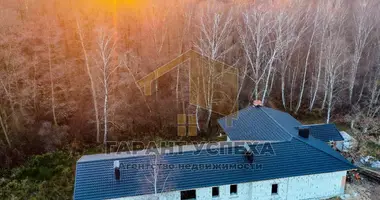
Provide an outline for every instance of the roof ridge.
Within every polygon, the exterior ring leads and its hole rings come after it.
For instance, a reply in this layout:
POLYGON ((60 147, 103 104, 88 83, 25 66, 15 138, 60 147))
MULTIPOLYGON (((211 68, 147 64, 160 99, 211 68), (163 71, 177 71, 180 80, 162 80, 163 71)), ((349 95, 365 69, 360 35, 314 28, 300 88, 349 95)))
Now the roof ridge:
POLYGON ((319 123, 317 124, 302 124, 302 126, 314 126, 325 125, 327 125, 323 123, 319 123))
POLYGON ((239 113, 243 110, 249 109, 251 107, 249 106, 246 107, 233 113, 231 113, 228 115, 226 115, 218 119, 217 118, 217 122, 220 124, 223 120, 226 124, 226 120, 229 118, 231 118, 231 120, 238 120, 239 116, 239 113), (233 117, 236 116, 236 118, 233 117))
POLYGON ((319 123, 317 124, 304 124, 301 126, 316 126, 329 125, 334 125, 335 127, 335 124, 333 123, 319 123))
POLYGON ((204 151, 216 149, 230 149, 234 148, 243 147, 243 143, 251 142, 255 142, 255 144, 276 143, 289 142, 287 141, 265 141, 243 140, 238 140, 234 141, 230 141, 210 142, 199 144, 192 144, 180 146, 166 147, 162 147, 154 148, 154 150, 150 149, 135 150, 109 153, 105 153, 86 155, 84 155, 76 162, 81 163, 92 162, 102 160, 108 160, 121 159, 137 157, 152 156, 153 154, 148 152, 156 150, 155 151, 159 152, 159 155, 174 155, 180 153, 182 154, 191 152, 204 151), (208 148, 207 144, 214 144, 208 148), (169 151, 172 150, 172 152, 169 151), (159 151, 164 151, 162 152, 159 151))
POLYGON ((276 120, 263 109, 260 107, 259 107, 261 111, 263 111, 266 115, 272 119, 272 121, 274 121, 276 125, 277 125, 282 129, 289 135, 290 135, 290 140, 287 141, 289 141, 295 136, 289 132, 287 132, 289 131, 282 126, 282 125, 277 122, 277 120, 276 120))

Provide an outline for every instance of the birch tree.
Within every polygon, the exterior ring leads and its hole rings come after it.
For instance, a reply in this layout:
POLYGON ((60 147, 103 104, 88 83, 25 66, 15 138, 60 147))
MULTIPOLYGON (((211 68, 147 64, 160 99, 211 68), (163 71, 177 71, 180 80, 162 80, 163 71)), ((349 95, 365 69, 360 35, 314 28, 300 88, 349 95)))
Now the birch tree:
MULTIPOLYGON (((178 6, 180 10, 179 17, 179 26, 182 28, 178 28, 178 33, 180 38, 179 41, 179 53, 181 56, 193 41, 191 28, 193 27, 195 11, 196 6, 193 4, 189 4, 185 1, 181 1, 178 6)), ((185 98, 182 92, 181 92, 180 92, 183 86, 180 83, 180 77, 181 67, 177 67, 176 82, 176 99, 177 107, 179 110, 180 104, 180 93, 181 93, 181 97, 182 101, 181 100, 182 108, 182 113, 186 113, 185 106, 185 98)), ((199 130, 199 125, 198 128, 199 130)))
POLYGON ((373 49, 376 53, 377 60, 371 69, 371 73, 367 82, 368 95, 363 95, 363 101, 357 103, 352 106, 352 110, 350 114, 345 117, 345 119, 350 125, 351 129, 355 134, 358 141, 359 145, 365 140, 365 136, 372 135, 376 137, 379 143, 380 139, 379 134, 380 128, 379 124, 380 118, 379 116, 380 112, 380 69, 379 65, 380 57, 378 50, 380 47, 380 42, 379 38, 375 38, 377 43, 375 48, 373 49))
MULTIPOLYGON (((168 1, 161 1, 160 3, 152 2, 149 8, 149 13, 148 11, 147 17, 148 29, 150 33, 149 36, 151 36, 153 47, 153 59, 154 59, 153 63, 156 65, 162 64, 159 61, 164 54, 163 50, 166 44, 168 44, 168 35, 169 27, 168 20, 169 10, 160 10, 159 4, 162 4, 167 5, 168 1)), ((158 91, 158 80, 154 80, 155 87, 155 91, 158 91)), ((158 101, 158 96, 156 93, 155 98, 156 104, 158 101)), ((155 111, 159 113, 159 110, 155 111)))
MULTIPOLYGON (((217 74, 215 63, 214 61, 221 60, 223 61, 224 56, 232 49, 226 46, 226 41, 230 36, 231 38, 233 21, 232 10, 228 9, 225 13, 220 11, 221 8, 217 5, 212 3, 208 3, 206 8, 201 13, 199 17, 199 25, 198 25, 200 33, 195 44, 195 49, 200 52, 202 56, 208 56, 209 62, 201 66, 201 79, 199 83, 200 87, 198 88, 200 97, 205 98, 201 100, 204 104, 207 112, 205 126, 208 131, 213 110, 213 106, 216 102, 215 95, 215 79, 221 74, 217 74)), ((198 117, 201 106, 200 105, 196 105, 197 126, 199 131, 198 117)))
POLYGON ((102 28, 98 30, 97 43, 97 49, 98 55, 100 59, 100 63, 98 63, 100 70, 101 75, 100 80, 102 84, 103 90, 103 127, 104 131, 103 140, 104 145, 106 145, 108 132, 108 113, 109 101, 110 79, 112 74, 120 67, 120 63, 115 64, 115 60, 112 59, 115 54, 116 40, 115 36, 115 32, 111 31, 102 28))
POLYGON ((325 48, 325 54, 323 55, 325 58, 325 70, 326 78, 325 82, 327 103, 327 112, 326 123, 329 123, 331 118, 335 97, 337 94, 337 85, 342 83, 340 79, 339 79, 342 74, 343 67, 348 61, 346 56, 345 47, 347 47, 345 42, 340 36, 340 35, 335 33, 334 35, 330 35, 327 41, 325 48))
POLYGON ((99 144, 100 140, 100 123, 98 107, 97 96, 96 89, 93 76, 91 70, 90 65, 90 61, 87 52, 84 42, 84 39, 82 30, 78 17, 76 19, 77 30, 81 45, 83 53, 86 68, 86 72, 88 77, 90 81, 91 90, 93 107, 94 108, 96 125, 96 140, 99 144))
POLYGON ((254 84, 252 91, 252 95, 251 99, 258 99, 261 92, 260 89, 261 84, 265 79, 267 69, 264 67, 265 63, 264 59, 264 55, 267 51, 266 47, 267 37, 272 29, 272 25, 269 21, 271 18, 269 11, 265 10, 266 9, 261 10, 254 7, 249 9, 242 14, 242 21, 243 25, 239 33, 242 46, 244 53, 244 57, 247 61, 248 65, 250 69, 248 73, 249 74, 249 78, 254 84))
POLYGON ((379 35, 376 39, 377 44, 375 49, 376 53, 377 61, 373 68, 372 69, 372 74, 370 80, 368 84, 369 93, 368 98, 368 105, 366 106, 367 110, 366 115, 369 117, 374 118, 379 115, 380 111, 380 52, 379 54, 380 46, 380 38, 379 35))
MULTIPOLYGON (((47 51, 49 71, 50 88, 51 98, 51 106, 53 118, 54 125, 57 126, 57 120, 55 106, 56 108, 55 101, 55 97, 54 84, 52 68, 53 66, 52 62, 51 43, 51 30, 52 32, 50 25, 47 25, 48 29, 47 30, 47 51)), ((46 21, 48 21, 47 18, 46 21)))
POLYGON ((290 8, 292 10, 296 10, 300 12, 289 12, 286 18, 285 29, 286 29, 283 38, 284 42, 288 45, 284 49, 279 56, 280 64, 278 65, 281 81, 281 98, 284 109, 287 109, 286 96, 286 80, 291 79, 289 80, 294 80, 289 72, 289 67, 291 64, 291 60, 294 54, 299 48, 299 43, 306 30, 308 26, 305 26, 305 22, 303 25, 300 25, 301 22, 303 17, 302 11, 298 5, 290 8), (297 30, 297 29, 300 26, 301 28, 297 30))
POLYGON ((358 70, 360 60, 361 60, 363 52, 368 42, 369 36, 373 29, 375 24, 373 22, 374 15, 373 14, 374 6, 370 0, 359 0, 354 8, 353 18, 354 23, 353 34, 353 58, 351 64, 350 74, 349 79, 349 102, 352 103, 352 98, 358 70))
POLYGON ((267 43, 271 45, 270 49, 269 47, 270 52, 270 56, 264 69, 268 71, 266 77, 264 89, 263 88, 262 103, 264 104, 267 97, 267 94, 270 87, 270 83, 269 81, 271 76, 273 76, 272 80, 274 79, 274 75, 275 75, 273 67, 274 62, 279 58, 279 54, 285 49, 286 49, 289 43, 289 40, 285 39, 284 38, 285 33, 286 35, 285 29, 287 14, 282 10, 275 18, 273 23, 274 25, 274 38, 271 38, 269 42, 267 43))
POLYGON ((170 176, 170 172, 169 172, 165 174, 165 172, 162 167, 164 163, 163 162, 160 156, 158 153, 154 153, 154 155, 148 155, 151 157, 149 163, 149 176, 145 175, 146 180, 153 186, 154 192, 154 199, 159 199, 158 194, 163 192, 168 189, 166 183, 170 176), (161 183, 162 185, 159 184, 161 183))
POLYGON ((314 48, 314 42, 317 28, 319 27, 319 12, 316 12, 315 16, 313 16, 314 18, 312 21, 313 25, 310 27, 312 27, 310 39, 308 42, 307 54, 306 55, 305 62, 303 70, 303 75, 301 87, 298 101, 297 105, 295 109, 295 113, 297 113, 298 112, 300 108, 302 103, 306 80, 307 74, 309 68, 308 68, 310 61, 309 62, 312 51, 313 46, 314 48))
POLYGON ((332 14, 330 12, 330 14, 323 12, 322 11, 323 8, 329 4, 327 4, 319 3, 317 9, 317 16, 320 16, 319 20, 320 22, 318 38, 319 38, 318 43, 318 51, 317 56, 314 62, 317 69, 314 86, 311 90, 311 98, 309 106, 309 111, 312 111, 315 103, 320 86, 321 75, 322 71, 323 61, 323 53, 325 42, 325 37, 331 22, 331 20, 333 16, 329 16, 332 14))
POLYGON ((249 76, 250 79, 253 83, 252 98, 257 99, 261 98, 261 99, 264 104, 267 97, 272 84, 271 84, 274 79, 275 73, 274 74, 275 61, 282 62, 278 59, 284 59, 282 52, 287 48, 288 48, 291 42, 294 38, 292 33, 287 32, 291 30, 285 26, 291 24, 289 15, 285 9, 280 9, 276 15, 268 8, 253 7, 243 13, 243 27, 239 32, 245 59, 250 67, 249 76))

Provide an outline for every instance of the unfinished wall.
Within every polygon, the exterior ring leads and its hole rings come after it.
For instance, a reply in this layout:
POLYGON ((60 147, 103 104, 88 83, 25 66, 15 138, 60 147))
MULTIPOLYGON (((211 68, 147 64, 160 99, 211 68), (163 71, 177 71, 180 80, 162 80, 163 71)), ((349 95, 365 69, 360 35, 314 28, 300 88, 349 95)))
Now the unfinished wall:
POLYGON ((344 185, 345 181, 346 172, 345 171, 341 172, 338 172, 321 174, 305 176, 295 177, 289 178, 288 189, 287 193, 288 195, 288 199, 313 199, 311 198, 319 199, 332 197, 344 193, 344 185))
MULTIPOLYGON (((235 199, 244 200, 270 200, 274 199, 278 200, 287 199, 297 200, 304 199, 325 199, 343 194, 345 181, 346 171, 339 172, 336 172, 311 175, 286 178, 238 184, 238 195, 230 195, 230 185, 219 186, 219 198, 212 198, 212 187, 196 189, 196 199, 199 200, 216 200, 214 199, 223 200, 235 199), (272 194, 272 184, 278 184, 278 194, 272 194)), ((159 194, 156 197, 152 195, 147 195, 135 197, 118 198, 117 200, 180 200, 180 191, 176 191, 159 194)))

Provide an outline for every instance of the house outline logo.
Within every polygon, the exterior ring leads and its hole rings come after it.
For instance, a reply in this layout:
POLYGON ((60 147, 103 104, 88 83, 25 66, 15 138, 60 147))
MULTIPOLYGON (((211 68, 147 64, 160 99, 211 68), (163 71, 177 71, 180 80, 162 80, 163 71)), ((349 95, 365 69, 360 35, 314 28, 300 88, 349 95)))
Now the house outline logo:
MULTIPOLYGON (((220 61, 214 60, 193 50, 189 50, 182 54, 153 71, 137 81, 137 84, 146 96, 151 96, 153 91, 152 86, 153 82, 168 73, 174 70, 182 64, 190 61, 189 78, 189 101, 190 105, 198 106, 204 109, 208 109, 212 107, 211 112, 226 116, 231 116, 231 121, 237 118, 238 106, 237 102, 238 96, 237 97, 238 87, 238 69, 220 61), (230 103, 231 108, 221 109, 216 106, 218 103, 213 101, 214 94, 219 94, 219 96, 226 96, 230 103), (204 70, 210 69, 206 78, 211 79, 212 84, 205 86, 201 80, 205 79, 204 70), (203 93, 199 91, 201 87, 204 91, 206 87, 208 91, 203 93), (226 86, 229 86, 229 91, 223 91, 226 86), (218 80, 218 84, 214 84, 215 80, 218 80), (218 89, 216 89, 216 85, 220 85, 218 89), (197 62, 200 66, 195 67, 197 62), (199 99, 203 99, 201 103, 199 99)), ((196 116, 193 114, 177 114, 178 136, 197 136, 197 129, 196 116)))

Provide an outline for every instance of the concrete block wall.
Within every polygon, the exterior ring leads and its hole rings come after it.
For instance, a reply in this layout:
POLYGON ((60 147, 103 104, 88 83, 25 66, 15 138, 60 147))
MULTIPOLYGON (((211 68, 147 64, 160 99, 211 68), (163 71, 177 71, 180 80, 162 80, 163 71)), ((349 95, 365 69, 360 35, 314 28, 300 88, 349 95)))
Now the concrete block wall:
POLYGON ((344 193, 344 187, 345 179, 346 175, 346 171, 341 172, 337 172, 320 174, 304 176, 294 177, 289 178, 288 189, 287 193, 289 199, 321 199, 328 198, 339 195, 344 193))
MULTIPOLYGON (((196 188, 196 200, 285 200, 290 199, 294 200, 311 199, 326 199, 331 197, 338 196, 344 193, 346 171, 339 172, 336 172, 319 174, 293 177, 246 183, 237 184, 238 186, 238 191, 237 195, 230 195, 230 185, 219 186, 219 197, 215 198, 212 197, 212 187, 202 188, 196 188), (271 192, 272 184, 278 184, 278 194, 272 194, 271 192)), ((117 200, 181 200, 181 195, 180 191, 175 191, 171 192, 163 193, 155 195, 148 195, 133 197, 118 198, 117 200)))

